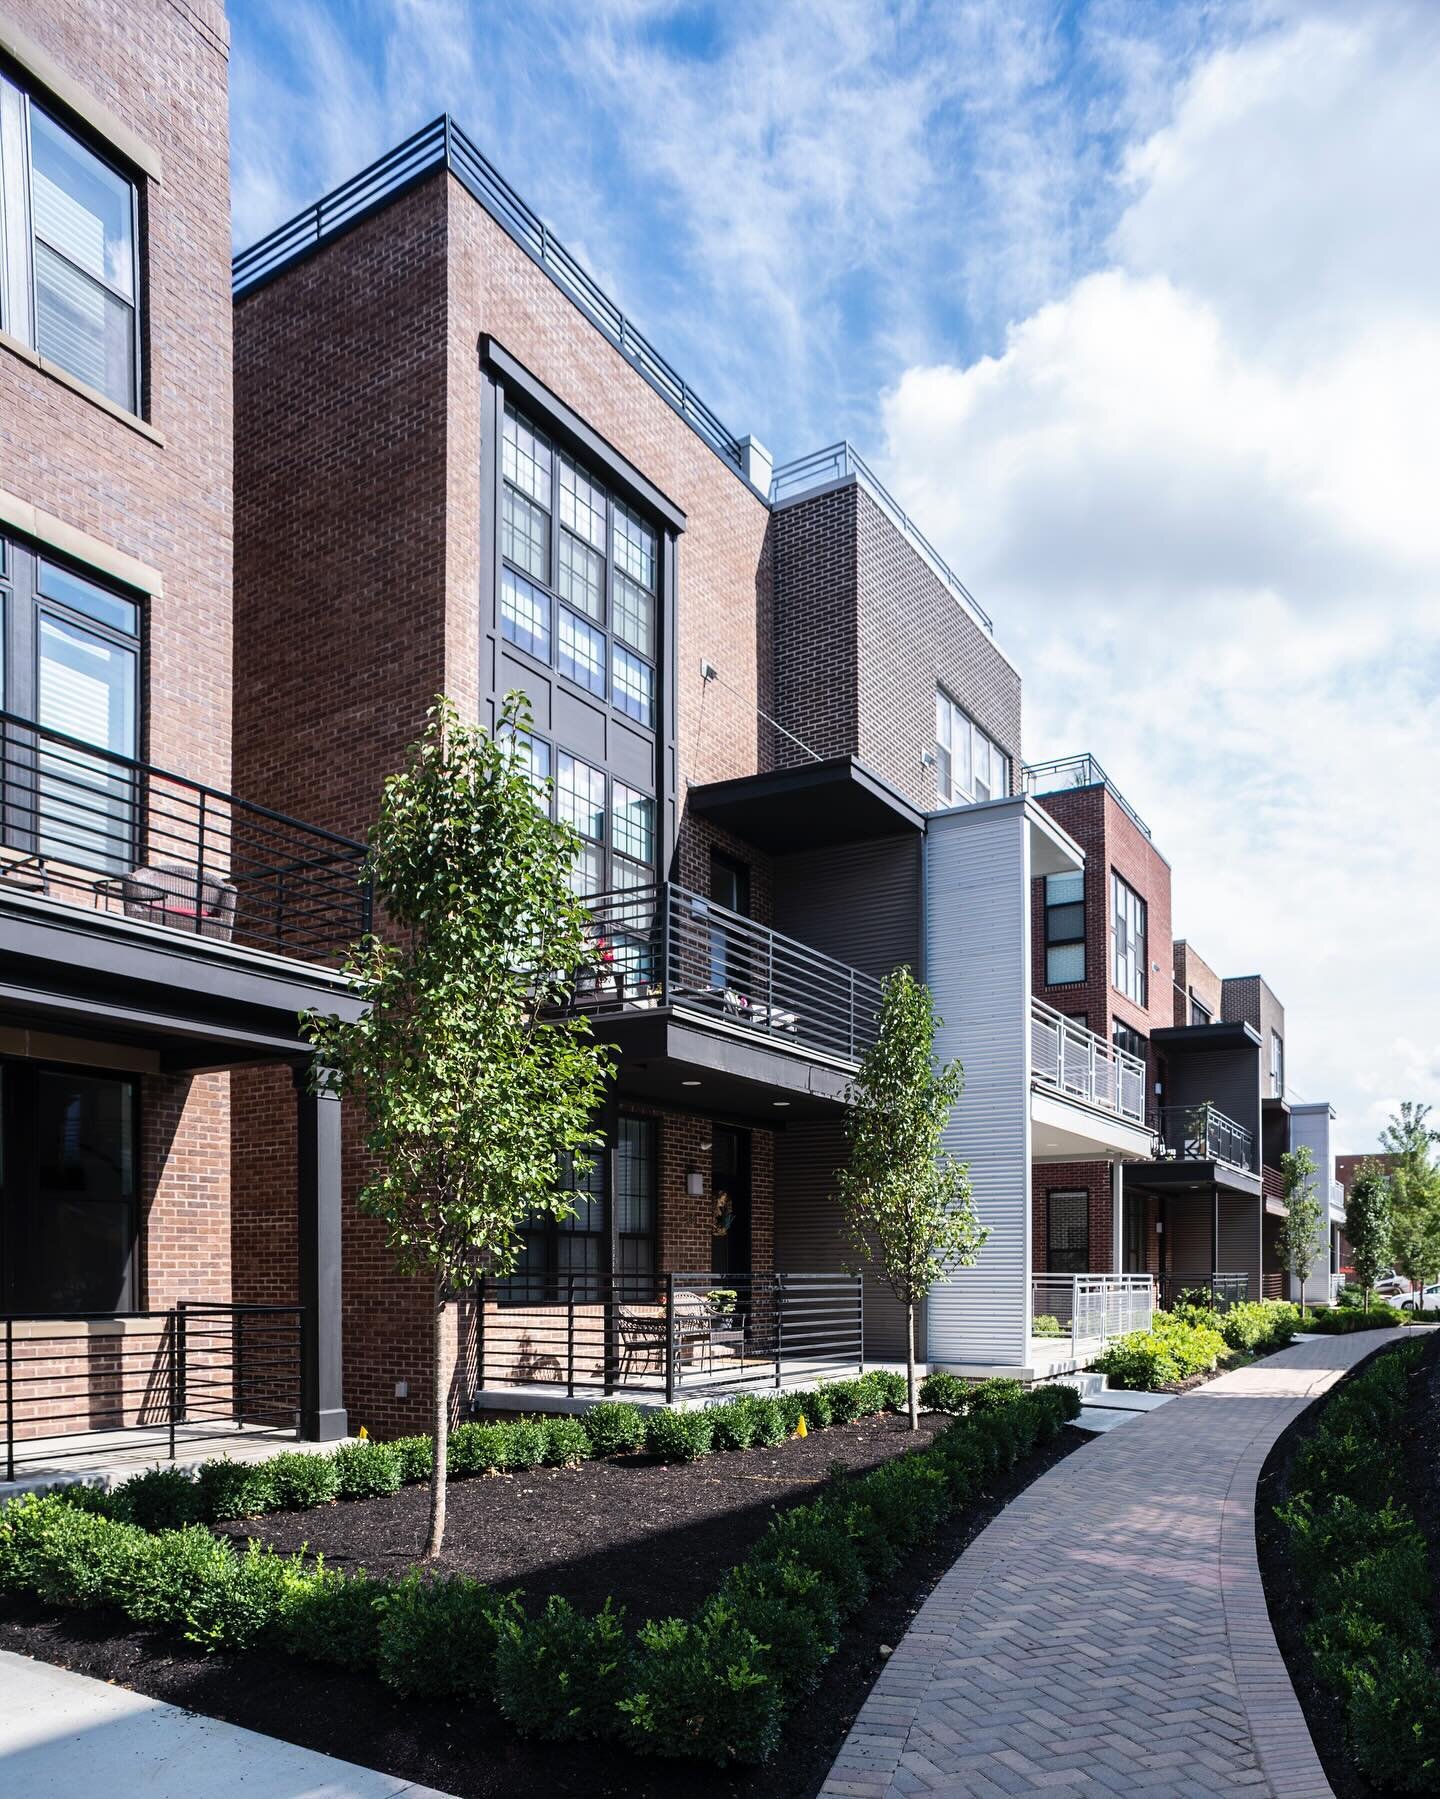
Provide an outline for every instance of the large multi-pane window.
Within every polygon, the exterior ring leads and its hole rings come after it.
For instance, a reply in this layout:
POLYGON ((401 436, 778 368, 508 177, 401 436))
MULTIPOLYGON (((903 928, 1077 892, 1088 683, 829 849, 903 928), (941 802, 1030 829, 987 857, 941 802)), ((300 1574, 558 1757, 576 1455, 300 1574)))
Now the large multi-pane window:
POLYGON ((24 543, 0 541, 0 691, 5 711, 36 722, 55 735, 41 738, 13 723, 1 732, 4 838, 8 845, 59 863, 117 873, 134 867, 137 788, 134 773, 125 764, 85 753, 85 745, 131 760, 138 755, 140 720, 140 609, 136 601, 80 575, 24 543))
POLYGON ((515 750, 534 784, 539 805, 575 830, 580 840, 572 883, 577 894, 588 896, 611 891, 631 891, 652 885, 656 877, 656 806, 654 796, 632 788, 571 752, 529 733, 515 739, 515 750))
POLYGON ((502 473, 500 623, 505 639, 640 724, 652 730, 657 722, 660 558, 658 533, 547 434, 507 403, 504 410, 501 451, 502 473))
POLYGON ((943 805, 973 803, 1003 797, 1009 792, 1009 765, 1007 756, 941 688, 936 691, 936 777, 938 801, 943 805))
POLYGON ((1084 875, 1081 871, 1047 876, 1045 884, 1045 924, 1046 984, 1055 985, 1084 981, 1085 976, 1085 926, 1084 875))
POLYGON ((1089 1196, 1087 1190, 1050 1190, 1047 1194, 1047 1272, 1081 1274, 1088 1272, 1089 1254, 1089 1196))
MULTIPOLYGON (((500 1298, 511 1303, 541 1303, 600 1299, 607 1260, 606 1245, 610 1224, 605 1186, 610 1153, 602 1148, 585 1168, 566 1158, 558 1179, 571 1210, 566 1218, 537 1213, 522 1226, 522 1253, 514 1275, 500 1285, 500 1298)), ((658 1174, 655 1120, 623 1115, 618 1120, 614 1147, 615 1275, 645 1276, 654 1270, 658 1174)))
POLYGON ((1140 1006, 1146 1006, 1148 992, 1146 902, 1118 874, 1112 871, 1112 982, 1117 990, 1140 1006))
POLYGON ((135 182, 81 139, 44 102, 0 74, 0 327, 60 368, 132 413, 138 411, 140 395, 138 308, 138 198, 135 182))

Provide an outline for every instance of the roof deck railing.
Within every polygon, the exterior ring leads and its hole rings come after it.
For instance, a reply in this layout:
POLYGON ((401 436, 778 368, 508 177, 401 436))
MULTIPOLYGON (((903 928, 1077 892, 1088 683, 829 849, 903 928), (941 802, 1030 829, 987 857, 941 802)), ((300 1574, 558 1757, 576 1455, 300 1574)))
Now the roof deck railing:
POLYGON ((1099 785, 1105 787, 1131 821, 1148 840, 1152 837, 1151 830, 1107 775, 1095 757, 1088 752, 1025 765, 1022 772, 1023 792, 1036 796, 1099 785))
POLYGON ((879 479, 850 441, 843 440, 774 468, 769 492, 772 506, 795 500, 817 489, 851 479, 859 481, 983 628, 993 636, 993 621, 947 561, 879 479))
POLYGON ((743 463, 741 442, 658 351, 447 113, 441 115, 363 170, 234 257, 232 265, 232 292, 236 300, 250 293, 361 220, 440 167, 445 167, 707 444, 739 474, 743 463))

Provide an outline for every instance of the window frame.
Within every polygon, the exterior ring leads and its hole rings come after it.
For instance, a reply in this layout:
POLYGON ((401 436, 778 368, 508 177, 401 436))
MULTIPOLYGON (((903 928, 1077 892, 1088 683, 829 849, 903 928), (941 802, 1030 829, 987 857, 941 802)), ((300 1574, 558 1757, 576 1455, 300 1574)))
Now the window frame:
POLYGON ((1111 983, 1117 992, 1141 1008, 1148 1007, 1148 903, 1113 867, 1111 873, 1111 983), (1133 984, 1128 985, 1123 977, 1127 967, 1133 976, 1133 984), (1122 913, 1124 926, 1124 950, 1121 935, 1122 913))
POLYGON ((1087 923, 1085 877, 1082 871, 1043 876, 1043 945, 1045 960, 1045 986, 1052 987, 1081 985, 1086 981, 1088 973, 1087 923), (1061 979, 1053 978, 1051 972, 1051 951, 1057 949, 1073 949, 1077 943, 1081 950, 1081 966, 1079 975, 1068 975, 1061 979), (1065 937, 1052 936, 1053 915, 1079 907, 1079 934, 1065 937), (1051 898, 1051 882, 1075 879, 1080 880, 1080 894, 1078 899, 1055 900, 1051 898))
POLYGON ((1046 1272, 1058 1274, 1088 1274, 1091 1246, 1090 1214, 1090 1193, 1088 1188, 1046 1189, 1046 1272), (1057 1266, 1055 1240, 1055 1204, 1057 1200, 1070 1202, 1079 1201, 1084 1232, 1084 1249, 1067 1248, 1060 1252, 1063 1257, 1080 1257, 1080 1266, 1057 1266))
POLYGON ((1284 1041, 1282 1035, 1271 1026, 1269 1034, 1269 1067, 1271 1083, 1274 1097, 1283 1098, 1285 1090, 1284 1067, 1284 1041))
POLYGON ((942 685, 936 684, 935 773, 937 803, 946 807, 979 803, 1010 796, 1013 790, 1012 758, 974 719, 942 685), (1003 774, 1002 791, 996 792, 991 782, 983 800, 978 797, 979 783, 976 778, 977 752, 983 746, 988 767, 998 758, 1003 774), (956 775, 956 754, 961 745, 956 730, 964 726, 964 783, 956 775))
POLYGON ((1149 1040, 1144 1034, 1122 1019, 1112 1017, 1111 1046, 1125 1051, 1144 1063, 1148 1063, 1149 1040))
POLYGON ((1213 1014, 1210 1008, 1206 1007, 1192 992, 1189 996, 1189 1006, 1190 1010, 1189 1023, 1192 1027, 1207 1026, 1213 1022, 1213 1014))
POLYGON ((147 419, 147 361, 145 351, 146 177, 27 71, 10 62, 0 65, 0 329, 26 347, 43 365, 97 396, 125 417, 147 419), (36 221, 33 113, 37 111, 59 133, 92 158, 128 190, 131 292, 127 294, 108 277, 77 265, 69 253, 44 239, 36 221), (40 344, 38 243, 81 278, 129 309, 129 370, 132 398, 128 403, 74 371, 40 344))

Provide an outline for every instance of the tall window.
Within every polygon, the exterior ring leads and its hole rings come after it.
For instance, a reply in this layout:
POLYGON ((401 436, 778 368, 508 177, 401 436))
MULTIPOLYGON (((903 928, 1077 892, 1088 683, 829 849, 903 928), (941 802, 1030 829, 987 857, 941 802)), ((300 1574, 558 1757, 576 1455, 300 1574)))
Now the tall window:
POLYGON ((1190 1001, 1190 1017, 1189 1022, 1193 1026, 1209 1025, 1212 1021, 1211 1011, 1192 995, 1190 1001))
POLYGON ((626 1275, 642 1275, 654 1272, 655 1248, 657 1167, 655 1149, 656 1129, 653 1119, 622 1116, 619 1120, 616 1151, 617 1263, 615 1272, 626 1275))
POLYGON ((1148 982, 1147 963, 1146 902, 1112 870, 1112 982, 1117 990, 1140 1006, 1147 1005, 1148 982))
POLYGON ((131 760, 139 754, 140 610, 136 601, 74 572, 21 543, 0 541, 0 666, 4 709, 75 742, 40 739, 14 725, 4 729, 4 835, 8 846, 88 869, 115 872, 132 868, 138 856, 135 837, 136 781, 131 769, 83 751, 86 744, 131 760))
MULTIPOLYGON (((562 1220, 547 1214, 535 1215, 522 1228, 523 1253, 514 1275, 498 1288, 503 1302, 522 1304, 566 1303, 572 1294, 577 1301, 600 1299, 607 1258, 606 1243, 610 1225, 605 1176, 612 1152, 602 1147, 588 1169, 580 1170, 567 1158, 559 1180, 574 1211, 562 1220)), ((655 1120, 622 1115, 618 1120, 613 1156, 615 1172, 615 1274, 646 1275, 654 1270, 658 1175, 655 1120)))
POLYGON ((1079 1274, 1088 1272, 1089 1256, 1089 1196, 1087 1190, 1052 1190, 1047 1193, 1047 1272, 1079 1274))
POLYGON ((1270 1036, 1270 1072, 1272 1092, 1274 1096, 1283 1098, 1285 1090, 1284 1073, 1284 1050, 1283 1041, 1280 1034, 1271 1029, 1270 1036))
POLYGON ((1112 1021, 1112 1042, 1118 1048, 1136 1057, 1142 1061, 1146 1059, 1148 1044, 1147 1039, 1139 1032, 1121 1020, 1116 1019, 1112 1021))
POLYGON ((637 723, 651 729, 656 726, 660 555, 658 534, 642 516, 610 492, 576 459, 508 403, 504 411, 501 450, 502 476, 500 622, 505 639, 637 723))
POLYGON ((0 327, 129 412, 139 410, 139 378, 137 190, 134 181, 82 141, 38 99, 0 75, 0 327))
POLYGON ((1045 882, 1045 924, 1046 984, 1055 985, 1084 981, 1085 976, 1085 916, 1083 872, 1047 876, 1045 882))
POLYGON ((978 802, 1005 796, 1009 791, 1009 764, 1006 755, 941 688, 936 691, 936 770, 937 796, 942 806, 978 802))

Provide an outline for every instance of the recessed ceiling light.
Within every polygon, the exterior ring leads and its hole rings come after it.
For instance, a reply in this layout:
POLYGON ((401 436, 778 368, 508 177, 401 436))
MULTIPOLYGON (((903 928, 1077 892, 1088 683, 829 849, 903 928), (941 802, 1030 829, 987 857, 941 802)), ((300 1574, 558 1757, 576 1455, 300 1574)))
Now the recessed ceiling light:
POLYGON ((778 1100, 771 1103, 778 1109, 788 1108, 792 1102, 788 1101, 778 1100))
POLYGON ((687 1087, 697 1087, 702 1083, 697 1079, 682 1080, 681 1085, 687 1087))

